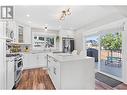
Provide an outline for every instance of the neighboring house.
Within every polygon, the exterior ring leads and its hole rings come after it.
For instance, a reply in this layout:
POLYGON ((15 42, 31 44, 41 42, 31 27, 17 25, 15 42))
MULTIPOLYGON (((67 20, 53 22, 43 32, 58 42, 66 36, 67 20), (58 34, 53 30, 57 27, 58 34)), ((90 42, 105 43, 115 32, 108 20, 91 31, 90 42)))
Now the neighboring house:
POLYGON ((98 45, 97 41, 93 40, 90 40, 86 41, 86 46, 89 47, 98 46, 98 45))

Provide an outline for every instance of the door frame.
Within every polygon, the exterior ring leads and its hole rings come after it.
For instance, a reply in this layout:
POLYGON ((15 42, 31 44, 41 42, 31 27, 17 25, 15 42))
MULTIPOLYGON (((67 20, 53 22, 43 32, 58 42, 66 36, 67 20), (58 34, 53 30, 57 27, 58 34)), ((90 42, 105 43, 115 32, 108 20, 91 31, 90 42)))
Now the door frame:
MULTIPOLYGON (((92 36, 96 35, 94 36, 98 35, 99 39, 99 44, 98 57, 98 69, 95 70, 95 72, 99 72, 103 74, 113 78, 120 81, 125 82, 123 81, 124 79, 123 78, 125 70, 124 72, 124 70, 123 65, 124 67, 124 62, 122 62, 122 68, 121 66, 122 70, 122 77, 120 78, 116 76, 110 74, 100 71, 100 63, 101 65, 100 61, 101 51, 100 47, 101 49, 100 45, 100 41, 101 35, 103 35, 109 33, 113 33, 108 31, 109 32, 98 31, 100 32, 92 33, 87 35, 83 35, 83 51, 85 52, 85 56, 87 56, 86 51, 86 45, 85 41, 86 43, 86 38, 92 36)), ((123 43, 122 45, 122 53, 123 51, 123 43)), ((122 35, 123 35, 123 32, 125 31, 121 31, 122 35)), ((123 42, 123 37, 122 38, 122 44, 123 42)), ((118 30, 117 32, 119 32, 118 30)), ((115 32, 114 31, 114 33, 115 33, 115 32)), ((123 58, 122 57, 122 59, 123 59, 123 58)))

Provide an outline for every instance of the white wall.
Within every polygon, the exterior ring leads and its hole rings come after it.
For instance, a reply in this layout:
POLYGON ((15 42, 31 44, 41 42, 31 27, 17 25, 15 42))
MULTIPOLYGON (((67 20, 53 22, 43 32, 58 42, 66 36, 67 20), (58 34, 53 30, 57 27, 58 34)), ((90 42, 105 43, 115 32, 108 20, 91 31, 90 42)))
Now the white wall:
POLYGON ((78 30, 80 31, 75 31, 74 34, 75 45, 75 49, 79 51, 83 50, 83 32, 85 32, 85 30, 83 29, 78 30))

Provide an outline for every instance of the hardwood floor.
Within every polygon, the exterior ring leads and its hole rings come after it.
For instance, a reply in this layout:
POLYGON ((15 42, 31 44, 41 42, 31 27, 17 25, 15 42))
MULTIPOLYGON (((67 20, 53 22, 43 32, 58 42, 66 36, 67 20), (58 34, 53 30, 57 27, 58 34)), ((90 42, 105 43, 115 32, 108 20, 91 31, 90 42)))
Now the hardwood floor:
MULTIPOLYGON (((24 70, 22 76, 22 77, 19 83, 20 84, 18 84, 16 89, 18 90, 22 89, 20 90, 55 90, 55 88, 46 70, 45 70, 41 68, 36 68, 38 69, 34 69, 24 70)), ((123 83, 113 88, 106 84, 97 80, 95 82, 95 89, 98 90, 111 90, 115 89, 122 90, 127 90, 127 85, 123 84, 123 83)))
POLYGON ((22 76, 22 77, 19 83, 20 84, 18 84, 16 89, 20 89, 25 90, 23 89, 33 90, 31 89, 40 90, 38 89, 45 90, 55 90, 55 86, 54 88, 53 84, 50 79, 46 70, 44 70, 41 68, 36 68, 38 69, 34 69, 24 70, 22 76))

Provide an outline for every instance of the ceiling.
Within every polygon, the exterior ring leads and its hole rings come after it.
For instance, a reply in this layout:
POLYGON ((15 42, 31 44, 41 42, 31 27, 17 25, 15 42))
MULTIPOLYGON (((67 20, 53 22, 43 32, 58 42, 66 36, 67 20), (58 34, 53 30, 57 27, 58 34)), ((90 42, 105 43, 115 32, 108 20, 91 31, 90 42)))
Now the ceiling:
POLYGON ((31 25, 33 27, 39 28, 43 28, 46 24, 48 27, 48 29, 56 30, 63 29, 70 29, 74 30, 78 29, 82 27, 86 27, 86 28, 90 26, 95 25, 103 24, 107 23, 124 18, 127 16, 127 6, 15 6, 15 19, 23 23, 31 25), (72 14, 68 16, 66 16, 64 21, 59 21, 59 18, 61 14, 61 11, 66 8, 70 8, 72 14), (28 16, 28 17, 26 16, 27 14, 28 16))

